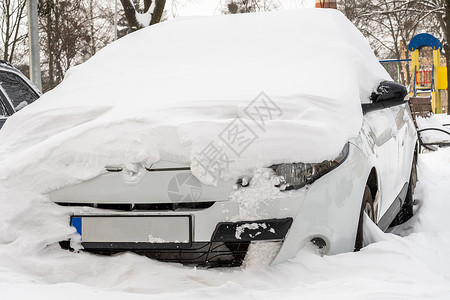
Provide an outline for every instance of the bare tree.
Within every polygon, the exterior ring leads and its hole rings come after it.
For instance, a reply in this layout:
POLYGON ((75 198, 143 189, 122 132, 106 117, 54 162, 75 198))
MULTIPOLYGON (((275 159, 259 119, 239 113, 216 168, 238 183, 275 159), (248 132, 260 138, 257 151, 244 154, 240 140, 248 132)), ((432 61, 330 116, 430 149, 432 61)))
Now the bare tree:
POLYGON ((52 88, 62 81, 66 72, 70 67, 83 62, 93 55, 100 49, 111 41, 113 37, 111 33, 112 29, 113 13, 109 8, 105 1, 81 0, 41 0, 39 5, 41 36, 41 45, 43 56, 41 60, 43 64, 43 89, 48 90, 52 88))
POLYGON ((23 40, 26 36, 26 34, 20 30, 24 19, 26 16, 25 5, 26 7, 26 0, 1 0, 0 3, 0 12, 1 10, 0 20, 1 47, 3 51, 1 58, 7 61, 13 62, 14 60, 16 48, 21 40, 23 40))
POLYGON ((121 1, 128 24, 130 31, 134 31, 160 22, 162 17, 166 1, 167 0, 143 0, 143 9, 140 9, 142 3, 138 0, 134 0, 135 2, 131 0, 121 0, 121 1))
POLYGON ((88 22, 89 26, 90 45, 89 50, 86 54, 86 59, 94 55, 95 53, 108 44, 113 41, 114 37, 113 31, 114 17, 114 5, 113 1, 107 0, 100 1, 98 0, 83 0, 86 4, 88 14, 83 18, 88 22))

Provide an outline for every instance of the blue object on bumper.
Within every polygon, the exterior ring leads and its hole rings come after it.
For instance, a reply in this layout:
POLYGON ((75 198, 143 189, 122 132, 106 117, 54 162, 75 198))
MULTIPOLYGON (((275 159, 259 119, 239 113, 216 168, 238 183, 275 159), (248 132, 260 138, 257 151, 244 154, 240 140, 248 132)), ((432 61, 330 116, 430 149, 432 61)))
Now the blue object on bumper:
POLYGON ((72 217, 71 222, 73 227, 75 227, 77 232, 81 237, 82 233, 82 218, 80 217, 72 217))

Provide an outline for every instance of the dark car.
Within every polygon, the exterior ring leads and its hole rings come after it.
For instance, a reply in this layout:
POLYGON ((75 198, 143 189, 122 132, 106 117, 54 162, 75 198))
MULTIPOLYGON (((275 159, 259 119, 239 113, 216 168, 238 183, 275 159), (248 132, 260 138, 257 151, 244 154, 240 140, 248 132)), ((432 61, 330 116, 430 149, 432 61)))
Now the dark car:
POLYGON ((40 97, 41 93, 20 71, 13 67, 10 63, 0 60, 0 128, 2 127, 8 117, 29 104, 33 102, 40 97))

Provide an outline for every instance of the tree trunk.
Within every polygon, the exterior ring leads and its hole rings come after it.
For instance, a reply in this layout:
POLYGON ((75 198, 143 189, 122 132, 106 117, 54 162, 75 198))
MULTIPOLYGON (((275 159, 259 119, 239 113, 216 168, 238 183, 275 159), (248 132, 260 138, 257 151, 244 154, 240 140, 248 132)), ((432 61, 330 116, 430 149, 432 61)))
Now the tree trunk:
POLYGON ((160 22, 164 9, 166 1, 167 0, 154 0, 155 2, 155 7, 152 13, 152 16, 151 21, 149 25, 152 25, 160 22))
POLYGON ((22 1, 24 2, 19 2, 20 7, 18 9, 16 16, 15 24, 13 25, 13 29, 15 25, 15 31, 12 44, 11 49, 9 60, 11 62, 13 62, 15 48, 19 39, 19 35, 20 23, 22 19, 24 10, 26 5, 26 1, 22 1))
MULTIPOLYGON (((411 80, 410 65, 408 61, 407 61, 403 64, 404 63, 399 64, 402 66, 402 73, 404 72, 406 75, 406 80, 404 77, 405 81, 402 83, 406 86, 407 86, 411 84, 411 80)), ((403 45, 404 53, 404 58, 406 59, 408 58, 410 54, 408 48, 408 46, 404 40, 400 41, 403 45)))
POLYGON ((90 26, 90 32, 91 30, 90 37, 90 41, 91 51, 90 56, 93 56, 96 52, 95 38, 94 21, 94 11, 93 13, 94 8, 93 4, 93 0, 90 0, 89 4, 89 8, 90 26))
POLYGON ((53 89, 55 85, 54 80, 54 69, 53 52, 52 45, 53 47, 52 40, 52 32, 53 34, 52 27, 52 20, 51 15, 52 11, 51 8, 48 12, 47 19, 47 35, 48 55, 48 63, 49 71, 48 75, 49 79, 49 88, 47 89, 53 89))
POLYGON ((124 9, 125 16, 127 20, 128 26, 130 30, 131 31, 135 31, 141 28, 141 26, 137 20, 136 15, 136 11, 133 5, 130 0, 121 0, 122 5, 124 9))
POLYGON ((147 12, 149 9, 153 1, 154 0, 144 0, 144 12, 147 12))
POLYGON ((132 31, 135 31, 142 28, 142 27, 152 25, 160 22, 165 6, 166 0, 144 0, 144 13, 148 13, 151 14, 151 20, 149 24, 144 24, 144 26, 137 21, 136 14, 137 13, 135 8, 131 1, 132 0, 121 0, 122 5, 124 9, 126 19, 127 19, 129 29, 132 31), (155 5, 153 11, 149 11, 150 8, 153 1, 155 1, 155 5))
POLYGON ((8 61, 9 52, 9 48, 10 28, 11 17, 12 17, 9 11, 10 7, 10 4, 7 2, 5 2, 6 8, 5 16, 6 20, 6 28, 5 32, 6 34, 4 44, 4 55, 3 59, 6 61, 8 61))

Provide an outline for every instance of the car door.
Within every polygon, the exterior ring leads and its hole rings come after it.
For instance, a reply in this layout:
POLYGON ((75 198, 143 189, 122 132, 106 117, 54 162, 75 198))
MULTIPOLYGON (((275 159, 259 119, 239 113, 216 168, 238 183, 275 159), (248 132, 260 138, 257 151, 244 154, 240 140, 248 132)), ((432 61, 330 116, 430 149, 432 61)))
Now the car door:
POLYGON ((413 122, 411 116, 408 103, 403 105, 395 106, 390 108, 395 120, 395 125, 396 131, 395 138, 397 143, 398 159, 398 168, 397 185, 402 186, 409 181, 409 177, 412 165, 412 158, 411 154, 414 150, 416 142, 416 130, 413 122))
POLYGON ((399 186, 397 178, 399 169, 398 164, 399 160, 398 139, 397 140, 398 131, 395 124, 395 118, 390 108, 380 108, 380 109, 366 113, 364 117, 364 123, 369 129, 369 134, 372 140, 373 158, 374 164, 377 170, 379 185, 378 219, 385 213, 401 190, 399 186))

